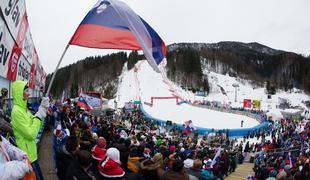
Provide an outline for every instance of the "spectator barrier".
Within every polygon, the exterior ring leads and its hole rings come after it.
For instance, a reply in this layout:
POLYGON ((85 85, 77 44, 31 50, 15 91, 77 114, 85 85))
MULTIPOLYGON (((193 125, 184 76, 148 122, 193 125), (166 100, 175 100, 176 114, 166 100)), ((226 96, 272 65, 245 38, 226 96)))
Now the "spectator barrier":
MULTIPOLYGON (((248 135, 253 132, 256 132, 269 129, 268 124, 268 122, 262 122, 262 123, 258 125, 251 128, 244 128, 232 129, 228 129, 228 135, 231 137, 243 137, 248 135)), ((167 120, 159 119, 154 117, 150 115, 144 110, 143 105, 142 103, 140 106, 140 108, 141 110, 144 115, 145 118, 148 119, 159 122, 159 123, 164 124, 165 124, 167 120)), ((225 129, 215 129, 211 128, 197 127, 197 131, 199 135, 200 133, 201 135, 214 132, 222 131, 225 129)), ((181 129, 183 129, 183 124, 176 124, 173 126, 181 129)))
POLYGON ((44 122, 41 128, 40 129, 38 134, 36 138, 36 144, 39 144, 40 141, 43 133, 46 122, 44 120, 44 122))

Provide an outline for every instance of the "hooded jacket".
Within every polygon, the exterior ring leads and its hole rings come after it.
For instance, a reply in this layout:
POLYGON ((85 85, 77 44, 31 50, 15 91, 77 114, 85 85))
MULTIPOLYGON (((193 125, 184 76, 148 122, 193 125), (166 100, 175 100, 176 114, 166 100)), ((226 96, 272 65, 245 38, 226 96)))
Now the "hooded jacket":
POLYGON ((133 157, 129 156, 128 159, 127 165, 128 169, 135 173, 138 173, 140 170, 140 161, 144 160, 143 159, 142 157, 133 157))
POLYGON ((155 162, 149 159, 145 160, 141 163, 141 173, 145 179, 150 180, 155 180, 160 179, 157 172, 158 172, 159 168, 160 168, 160 164, 159 163, 155 163, 155 162))
POLYGON ((42 124, 41 120, 38 118, 32 115, 27 109, 27 101, 23 99, 23 94, 25 86, 26 86, 27 82, 18 80, 18 81, 13 82, 12 88, 13 102, 14 104, 11 115, 11 122, 13 129, 14 134, 16 138, 16 143, 19 148, 27 153, 28 156, 31 163, 37 160, 37 151, 36 138, 42 124))
POLYGON ((111 179, 116 178, 123 179, 125 173, 118 163, 116 162, 112 159, 108 157, 105 157, 107 158, 99 162, 98 166, 99 172, 102 176, 108 179, 111 178, 111 179))

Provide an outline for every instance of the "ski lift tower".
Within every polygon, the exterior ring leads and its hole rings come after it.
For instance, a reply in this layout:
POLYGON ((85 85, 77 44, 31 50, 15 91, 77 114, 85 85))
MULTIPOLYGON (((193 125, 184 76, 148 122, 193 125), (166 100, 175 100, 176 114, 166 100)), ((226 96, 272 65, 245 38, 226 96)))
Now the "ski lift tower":
POLYGON ((239 86, 239 84, 235 83, 231 86, 235 87, 235 102, 237 102, 237 89, 239 86))

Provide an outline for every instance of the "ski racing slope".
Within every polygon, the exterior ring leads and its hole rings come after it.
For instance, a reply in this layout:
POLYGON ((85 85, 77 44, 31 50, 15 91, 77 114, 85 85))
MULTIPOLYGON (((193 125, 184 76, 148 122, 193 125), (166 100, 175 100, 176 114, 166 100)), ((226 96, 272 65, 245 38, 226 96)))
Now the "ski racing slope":
POLYGON ((241 120, 244 120, 243 128, 256 126, 260 122, 246 116, 220 112, 192 106, 184 103, 178 106, 175 99, 164 99, 160 100, 156 99, 152 107, 142 103, 146 102, 151 103, 151 97, 170 97, 176 93, 169 81, 168 81, 162 77, 165 76, 165 72, 161 73, 157 73, 153 71, 146 61, 139 61, 136 65, 136 67, 129 71, 123 71, 117 97, 120 106, 131 100, 141 100, 144 110, 152 117, 166 121, 169 120, 175 123, 182 124, 188 120, 192 120, 196 127, 223 129, 232 129, 241 127, 241 120))

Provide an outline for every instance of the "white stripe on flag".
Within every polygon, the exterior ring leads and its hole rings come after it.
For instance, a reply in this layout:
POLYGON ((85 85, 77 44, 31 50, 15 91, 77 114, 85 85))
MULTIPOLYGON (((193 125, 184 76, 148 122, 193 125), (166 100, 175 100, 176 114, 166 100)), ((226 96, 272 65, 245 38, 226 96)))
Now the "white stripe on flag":
POLYGON ((215 155, 213 159, 211 164, 211 168, 214 167, 212 166, 216 164, 216 160, 219 155, 220 155, 221 147, 219 147, 216 154, 215 155))

